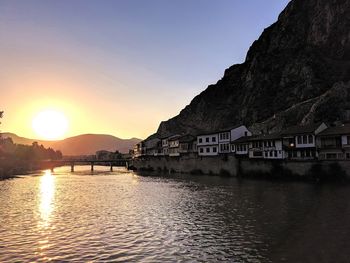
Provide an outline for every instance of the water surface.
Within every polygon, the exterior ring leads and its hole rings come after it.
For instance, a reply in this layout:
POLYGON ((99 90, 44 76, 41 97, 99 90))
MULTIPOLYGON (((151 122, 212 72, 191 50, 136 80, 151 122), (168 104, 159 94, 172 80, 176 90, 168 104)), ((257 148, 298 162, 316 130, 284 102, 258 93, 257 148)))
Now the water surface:
POLYGON ((350 254, 348 250, 350 239, 350 190, 348 186, 324 186, 301 183, 288 183, 246 180, 208 176, 173 175, 155 176, 142 176, 122 170, 108 172, 109 167, 101 168, 92 175, 88 166, 80 166, 73 174, 68 167, 58 169, 52 174, 48 171, 10 180, 0 181, 0 262, 26 261, 31 262, 84 262, 88 261, 103 262, 213 262, 217 261, 238 262, 348 262, 350 254))

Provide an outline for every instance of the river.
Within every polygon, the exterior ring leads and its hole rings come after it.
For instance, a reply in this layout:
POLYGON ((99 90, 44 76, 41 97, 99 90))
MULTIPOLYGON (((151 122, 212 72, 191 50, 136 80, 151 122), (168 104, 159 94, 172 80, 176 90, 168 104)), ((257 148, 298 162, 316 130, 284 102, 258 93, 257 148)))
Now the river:
POLYGON ((156 176, 143 176, 120 169, 110 173, 107 167, 100 167, 92 175, 88 166, 76 167, 76 172, 72 173, 68 167, 57 168, 54 173, 46 171, 9 180, 0 181, 0 262, 87 262, 257 262, 349 262, 350 253, 348 249, 350 240, 350 190, 348 186, 248 180, 210 176, 170 175, 156 176))

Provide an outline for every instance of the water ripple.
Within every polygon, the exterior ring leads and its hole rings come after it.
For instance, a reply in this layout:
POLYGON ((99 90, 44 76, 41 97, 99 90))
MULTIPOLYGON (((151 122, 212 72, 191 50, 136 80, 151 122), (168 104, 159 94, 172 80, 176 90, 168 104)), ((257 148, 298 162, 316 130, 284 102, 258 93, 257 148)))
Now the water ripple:
MULTIPOLYGON (((58 169, 53 175, 49 173, 0 182, 0 210, 1 216, 0 239, 0 262, 26 261, 31 262, 84 262, 88 261, 103 262, 209 262, 225 261, 230 262, 273 262, 282 260, 292 262, 300 261, 298 256, 302 250, 297 241, 302 240, 307 247, 321 249, 322 242, 312 244, 305 232, 315 235, 322 240, 322 233, 335 234, 343 241, 348 241, 348 236, 340 233, 346 229, 350 211, 349 203, 338 200, 347 200, 348 190, 342 187, 339 191, 317 189, 313 186, 302 184, 293 184, 285 185, 276 183, 248 181, 242 182, 232 178, 179 176, 167 177, 140 176, 120 170, 110 173, 101 169, 92 174, 79 168, 73 175, 66 168, 58 169), (336 226, 330 230, 324 222, 317 218, 325 218, 336 226), (338 212, 342 215, 341 226, 335 219, 338 212)), ((330 242, 325 242, 335 251, 330 242)))

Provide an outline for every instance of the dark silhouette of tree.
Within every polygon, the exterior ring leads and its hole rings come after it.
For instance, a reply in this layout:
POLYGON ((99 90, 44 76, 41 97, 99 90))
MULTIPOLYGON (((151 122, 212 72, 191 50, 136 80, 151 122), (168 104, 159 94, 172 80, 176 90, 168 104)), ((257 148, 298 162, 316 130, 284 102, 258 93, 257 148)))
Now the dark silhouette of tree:
MULTIPOLYGON (((3 116, 3 113, 5 112, 1 111, 0 112, 0 120, 3 116)), ((0 140, 1 138, 2 137, 1 130, 0 131, 0 140)), ((1 125, 1 120, 0 123, 1 125)))

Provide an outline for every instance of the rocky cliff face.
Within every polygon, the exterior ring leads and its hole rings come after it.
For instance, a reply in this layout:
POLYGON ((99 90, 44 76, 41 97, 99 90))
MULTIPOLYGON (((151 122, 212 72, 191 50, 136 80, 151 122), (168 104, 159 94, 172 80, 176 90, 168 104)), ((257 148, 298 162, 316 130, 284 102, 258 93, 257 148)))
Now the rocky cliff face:
POLYGON ((157 134, 161 136, 184 132, 196 133, 202 131, 208 131, 222 128, 230 124, 245 124, 256 132, 263 131, 277 131, 286 126, 321 121, 329 122, 349 120, 350 116, 350 0, 292 0, 280 15, 277 22, 265 29, 259 39, 253 43, 248 52, 244 63, 235 65, 225 70, 223 78, 197 96, 175 117, 160 124, 157 134))

